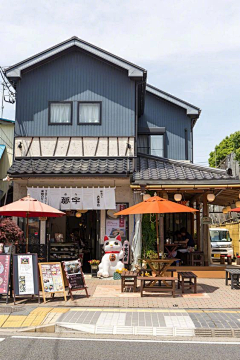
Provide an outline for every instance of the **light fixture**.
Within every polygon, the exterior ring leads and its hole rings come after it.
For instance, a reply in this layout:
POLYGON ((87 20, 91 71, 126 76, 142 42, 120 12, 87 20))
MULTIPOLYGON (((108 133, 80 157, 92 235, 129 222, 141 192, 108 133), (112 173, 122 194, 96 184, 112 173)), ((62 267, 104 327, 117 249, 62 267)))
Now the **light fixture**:
POLYGON ((77 211, 75 215, 77 218, 81 218, 82 214, 81 211, 77 211))
POLYGON ((180 202, 182 199, 182 194, 181 193, 178 193, 174 194, 174 199, 176 202, 180 202))
POLYGON ((229 212, 231 211, 231 206, 229 204, 226 208, 228 213, 229 212))
POLYGON ((236 201, 235 205, 236 205, 237 208, 240 207, 240 201, 236 201))
POLYGON ((227 208, 225 206, 222 210, 223 214, 227 214, 228 212, 227 208))
POLYGON ((207 193, 207 198, 208 202, 213 202, 215 200, 215 196, 214 193, 209 193, 208 195, 207 193))
POLYGON ((144 194, 143 197, 143 201, 149 200, 148 199, 152 196, 150 194, 144 194))

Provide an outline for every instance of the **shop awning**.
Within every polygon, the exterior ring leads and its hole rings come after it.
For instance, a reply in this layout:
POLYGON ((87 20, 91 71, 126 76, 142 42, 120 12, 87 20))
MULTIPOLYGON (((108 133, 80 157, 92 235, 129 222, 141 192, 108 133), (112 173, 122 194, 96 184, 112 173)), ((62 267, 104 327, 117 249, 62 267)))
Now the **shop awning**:
POLYGON ((240 184, 240 180, 228 174, 227 170, 218 169, 196 165, 185 161, 180 161, 163 158, 142 154, 138 154, 137 161, 137 168, 133 176, 133 184, 153 184, 186 185, 202 185, 207 184, 211 185, 228 184, 240 184))
POLYGON ((106 175, 127 176, 133 172, 133 159, 129 158, 98 158, 67 159, 53 158, 55 159, 34 158, 26 159, 15 159, 8 172, 12 177, 37 176, 35 175, 42 176, 60 175, 71 176, 78 175, 87 176, 106 175))

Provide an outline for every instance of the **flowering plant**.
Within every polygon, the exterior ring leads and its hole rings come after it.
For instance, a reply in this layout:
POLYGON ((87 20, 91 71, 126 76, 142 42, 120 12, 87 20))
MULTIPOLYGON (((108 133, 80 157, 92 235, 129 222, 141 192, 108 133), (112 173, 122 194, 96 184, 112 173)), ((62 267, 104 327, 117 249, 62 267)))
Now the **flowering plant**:
POLYGON ((117 269, 115 272, 120 274, 124 271, 126 271, 128 270, 124 268, 121 270, 117 269))
POLYGON ((90 260, 88 261, 90 265, 99 265, 100 261, 101 260, 92 259, 94 260, 90 260))

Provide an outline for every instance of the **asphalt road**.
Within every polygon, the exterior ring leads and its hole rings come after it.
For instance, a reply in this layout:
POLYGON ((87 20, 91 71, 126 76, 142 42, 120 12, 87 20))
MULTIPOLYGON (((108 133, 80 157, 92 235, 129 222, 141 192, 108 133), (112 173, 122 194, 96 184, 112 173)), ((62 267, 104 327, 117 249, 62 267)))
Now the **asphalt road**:
POLYGON ((166 342, 162 341, 156 342, 152 340, 121 340, 117 342, 113 339, 75 338, 39 337, 26 337, 16 338, 9 336, 2 336, 0 340, 0 359, 9 360, 33 360, 37 359, 44 360, 64 360, 69 359, 100 360, 129 360, 127 359, 136 360, 156 359, 163 360, 193 360, 203 359, 212 360, 222 360, 235 359, 239 358, 240 343, 233 340, 229 342, 210 343, 206 342, 200 343, 196 340, 192 340, 183 342, 173 341, 166 342))

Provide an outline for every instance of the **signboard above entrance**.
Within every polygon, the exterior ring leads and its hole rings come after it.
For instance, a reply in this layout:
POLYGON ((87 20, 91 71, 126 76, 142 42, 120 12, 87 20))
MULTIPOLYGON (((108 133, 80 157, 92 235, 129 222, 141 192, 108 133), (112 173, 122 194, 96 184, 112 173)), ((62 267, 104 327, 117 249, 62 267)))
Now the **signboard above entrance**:
POLYGON ((29 195, 34 198, 46 204, 61 210, 103 210, 116 209, 115 194, 115 188, 61 188, 35 188, 31 187, 27 189, 29 195))

